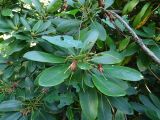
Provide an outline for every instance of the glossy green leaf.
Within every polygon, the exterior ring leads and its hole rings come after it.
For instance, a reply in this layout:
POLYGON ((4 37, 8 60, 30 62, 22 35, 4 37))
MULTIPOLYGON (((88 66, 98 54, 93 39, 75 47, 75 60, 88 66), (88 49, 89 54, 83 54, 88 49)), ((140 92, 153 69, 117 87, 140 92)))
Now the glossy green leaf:
POLYGON ((130 56, 134 54, 138 51, 139 48, 137 44, 133 43, 132 43, 129 45, 128 46, 124 51, 123 49, 122 55, 125 57, 130 56))
POLYGON ((106 43, 107 45, 110 49, 112 51, 116 50, 116 46, 113 39, 108 35, 107 36, 106 43))
POLYGON ((68 93, 64 94, 61 94, 60 97, 60 102, 58 106, 58 108, 62 108, 68 105, 70 105, 74 102, 73 95, 74 94, 68 93))
POLYGON ((89 52, 92 48, 97 40, 99 35, 98 31, 94 30, 89 30, 91 31, 87 32, 87 34, 82 47, 81 52, 89 52))
POLYGON ((156 107, 157 105, 157 107, 160 111, 160 99, 156 96, 153 94, 151 93, 149 94, 150 98, 154 104, 156 107))
POLYGON ((140 58, 140 56, 137 60, 137 65, 138 69, 142 72, 147 70, 147 66, 145 66, 140 58))
POLYGON ((78 40, 74 40, 72 36, 69 36, 65 35, 63 36, 56 36, 52 37, 48 36, 43 36, 42 38, 51 43, 60 47, 67 48, 73 48, 73 47, 77 48, 81 48, 82 46, 82 42, 78 40))
POLYGON ((142 8, 141 10, 136 16, 133 22, 133 25, 134 27, 140 23, 142 18, 144 15, 147 9, 149 8, 150 4, 148 1, 142 8))
POLYGON ((118 50, 119 48, 119 51, 121 51, 125 49, 128 45, 130 41, 130 37, 129 39, 128 37, 124 39, 120 42, 119 46, 118 50))
MULTIPOLYGON (((140 100, 144 105, 152 110, 158 110, 158 109, 150 100, 147 96, 141 95, 139 97, 140 100)), ((160 112, 160 111, 159 110, 159 112, 160 112)))
POLYGON ((136 6, 139 2, 139 0, 132 0, 128 2, 125 6, 123 10, 123 14, 126 14, 132 11, 136 6))
POLYGON ((97 116, 98 120, 112 120, 112 114, 110 105, 107 100, 106 98, 101 95, 99 98, 98 112, 98 118, 97 116))
POLYGON ((19 111, 22 107, 22 103, 20 101, 14 100, 7 100, 9 101, 4 101, 1 103, 0 104, 0 112, 6 112, 15 111, 19 111))
POLYGON ((123 96, 127 93, 122 89, 124 88, 122 88, 116 84, 111 81, 106 79, 104 76, 100 75, 93 74, 92 76, 93 82, 97 89, 104 94, 108 96, 113 96, 117 97, 119 96, 123 96))
POLYGON ((39 30, 38 28, 37 33, 43 32, 44 31, 50 27, 51 25, 51 21, 47 20, 49 21, 47 21, 40 25, 39 30))
POLYGON ((65 19, 61 19, 58 23, 57 26, 57 31, 64 33, 66 33, 72 31, 72 30, 77 31, 81 23, 81 21, 74 19, 67 19, 69 20, 65 19))
POLYGON ((105 52, 99 53, 98 55, 93 57, 91 60, 92 62, 100 64, 114 64, 119 63, 123 60, 123 56, 122 58, 121 54, 118 53, 113 51, 107 51, 105 52))
POLYGON ((56 56, 52 54, 47 53, 38 51, 31 51, 26 53, 25 53, 23 57, 30 60, 35 61, 41 62, 54 63, 64 63, 65 59, 65 58, 57 56, 56 56))
POLYGON ((40 27, 43 23, 43 22, 44 21, 40 20, 33 26, 32 31, 37 32, 40 27))
POLYGON ((20 120, 22 119, 18 119, 23 115, 19 112, 15 112, 17 113, 7 114, 6 115, 1 117, 0 120, 20 120))
POLYGON ((134 69, 128 67, 118 66, 105 66, 103 67, 104 71, 105 74, 113 77, 114 78, 125 80, 130 81, 138 81, 143 79, 143 75, 141 73, 134 69))
POLYGON ((146 116, 148 116, 148 118, 150 118, 152 120, 159 120, 160 118, 157 114, 157 112, 149 109, 148 108, 145 112, 146 116))
POLYGON ((130 102, 132 106, 132 107, 135 111, 142 112, 140 113, 144 112, 145 107, 141 104, 139 103, 134 102, 130 102))
POLYGON ((125 120, 125 116, 124 113, 118 110, 117 111, 115 115, 115 120, 125 120))
POLYGON ((20 0, 23 2, 27 4, 32 4, 32 1, 30 0, 20 0))
POLYGON ((18 120, 28 120, 28 116, 23 116, 18 120))
POLYGON ((29 24, 25 18, 23 17, 20 18, 22 24, 23 24, 26 30, 30 31, 31 29, 30 25, 29 24))
POLYGON ((93 89, 88 89, 79 93, 80 103, 82 110, 83 114, 87 117, 88 120, 95 120, 97 116, 98 108, 98 99, 97 92, 93 89))
POLYGON ((159 55, 160 51, 160 46, 158 45, 154 45, 156 46, 153 46, 150 48, 153 53, 154 51, 154 53, 160 60, 160 53, 159 55))
POLYGON ((99 33, 98 39, 104 41, 106 40, 107 34, 106 36, 106 31, 102 24, 101 24, 97 22, 93 22, 91 25, 92 30, 93 29, 96 29, 99 33))
POLYGON ((36 10, 40 13, 42 12, 42 7, 40 1, 41 0, 32 0, 32 4, 33 3, 36 10))
POLYGON ((13 20, 8 20, 10 19, 6 20, 9 25, 12 29, 15 29, 16 28, 13 22, 11 21, 13 20))
POLYGON ((111 104, 117 109, 121 111, 126 114, 131 115, 133 114, 133 110, 131 106, 126 98, 120 97, 114 98, 116 97, 111 97, 110 100, 111 104))
POLYGON ((25 95, 26 99, 32 99, 34 97, 34 93, 33 90, 34 92, 34 88, 33 81, 28 77, 26 77, 25 82, 25 95))
POLYGON ((3 16, 13 16, 12 11, 12 10, 8 8, 3 8, 5 9, 1 9, 3 10, 1 11, 3 16))
POLYGON ((18 14, 14 14, 13 21, 15 26, 18 26, 20 23, 20 19, 18 14))
MULTIPOLYGON (((117 84, 122 88, 124 89, 122 90, 126 90, 130 87, 129 86, 128 82, 120 79, 112 78, 111 76, 107 76, 106 74, 107 79, 111 81, 116 84, 117 84)), ((103 66, 102 65, 102 67, 103 67, 103 66)))
POLYGON ((58 10, 58 8, 59 10, 62 4, 62 0, 54 0, 52 1, 51 2, 48 6, 47 9, 48 12, 52 13, 58 10))
POLYGON ((92 79, 92 76, 88 73, 86 72, 82 75, 84 75, 83 79, 86 86, 87 85, 89 87, 93 88, 94 86, 92 79))
POLYGON ((78 62, 78 67, 83 70, 88 70, 92 69, 92 65, 90 63, 86 62, 80 62, 79 64, 78 62))
POLYGON ((62 66, 55 66, 48 68, 43 71, 42 72, 40 76, 39 77, 39 81, 38 81, 40 86, 48 87, 55 86, 62 83, 63 81, 64 83, 64 80, 68 78, 70 74, 69 70, 67 71, 66 71, 68 68, 68 66, 64 65, 62 66))

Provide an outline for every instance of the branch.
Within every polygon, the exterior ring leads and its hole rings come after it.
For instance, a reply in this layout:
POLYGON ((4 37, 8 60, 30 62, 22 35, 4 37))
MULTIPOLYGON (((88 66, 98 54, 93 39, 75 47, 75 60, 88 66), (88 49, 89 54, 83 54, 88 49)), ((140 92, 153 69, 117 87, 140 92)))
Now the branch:
POLYGON ((133 38, 137 44, 141 47, 144 52, 149 56, 157 63, 160 65, 160 60, 147 46, 143 43, 142 39, 137 36, 137 35, 128 24, 124 21, 122 17, 119 16, 119 15, 112 11, 107 11, 108 13, 113 15, 115 17, 122 23, 123 23, 123 24, 127 29, 133 37, 133 38))
MULTIPOLYGON (((153 60, 160 65, 160 59, 146 46, 145 45, 142 40, 142 39, 137 36, 137 35, 128 24, 124 21, 122 17, 121 17, 116 13, 114 11, 110 11, 108 10, 106 14, 103 10, 104 9, 102 9, 102 13, 104 13, 105 18, 107 14, 107 16, 109 16, 110 21, 113 22, 114 22, 114 18, 112 17, 113 16, 118 19, 119 19, 120 22, 123 23, 123 24, 131 34, 133 37, 133 38, 135 41, 142 49, 146 54, 152 58, 152 60, 153 60), (111 17, 110 14, 112 15, 111 17)), ((99 7, 101 8, 105 8, 104 7, 104 0, 98 0, 99 7)))

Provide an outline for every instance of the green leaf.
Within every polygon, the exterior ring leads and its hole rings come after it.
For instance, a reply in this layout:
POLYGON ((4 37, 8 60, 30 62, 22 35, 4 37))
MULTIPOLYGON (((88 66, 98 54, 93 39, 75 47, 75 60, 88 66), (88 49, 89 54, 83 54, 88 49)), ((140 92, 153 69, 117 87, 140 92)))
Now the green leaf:
MULTIPOLYGON (((143 95, 140 95, 139 98, 142 103, 147 107, 152 110, 156 110, 155 111, 159 109, 149 100, 149 98, 143 95)), ((160 110, 159 111, 160 113, 160 110)))
POLYGON ((105 8, 107 8, 111 6, 114 2, 116 0, 105 0, 105 8))
POLYGON ((20 23, 20 19, 18 14, 14 14, 13 21, 15 26, 18 26, 20 23))
POLYGON ((134 102, 130 102, 132 106, 132 108, 136 111, 140 112, 140 113, 144 112, 145 107, 143 107, 145 106, 139 103, 134 102))
POLYGON ((26 30, 30 31, 31 29, 30 25, 29 24, 26 20, 25 18, 21 17, 20 19, 22 23, 26 29, 26 30))
MULTIPOLYGON (((139 56, 137 60, 137 65, 138 69, 142 72, 147 70, 147 65, 146 67, 140 58, 142 56, 139 56)), ((143 58, 142 57, 142 59, 143 59, 143 58)), ((147 62, 148 64, 148 61, 147 62)))
POLYGON ((67 48, 73 48, 73 47, 77 48, 81 48, 82 46, 82 42, 78 40, 74 40, 72 36, 65 35, 61 36, 60 35, 58 36, 51 37, 49 36, 43 36, 42 38, 51 43, 60 47, 67 48))
POLYGON ((73 98, 73 94, 69 93, 65 93, 67 94, 61 94, 60 97, 60 102, 58 106, 58 108, 63 108, 65 106, 70 105, 74 102, 73 98))
POLYGON ((104 71, 105 74, 113 77, 114 78, 125 80, 130 81, 138 81, 142 79, 143 79, 143 77, 141 73, 134 69, 128 67, 118 66, 105 66, 103 67, 104 71))
POLYGON ((32 1, 30 0, 20 0, 23 2, 27 4, 32 4, 32 1))
POLYGON ((87 120, 95 120, 97 116, 98 108, 98 99, 97 92, 93 89, 86 89, 86 90, 79 93, 80 103, 82 110, 83 114, 89 119, 87 120))
POLYGON ((43 23, 43 22, 44 21, 40 20, 33 26, 32 31, 37 32, 40 27, 43 23))
POLYGON ((9 28, 15 29, 16 28, 13 22, 11 21, 13 20, 8 20, 10 19, 6 20, 8 25, 11 27, 9 28))
POLYGON ((123 57, 121 56, 122 55, 117 52, 111 51, 107 51, 105 52, 99 53, 98 56, 94 56, 91 60, 92 62, 100 64, 113 64, 120 63, 123 59, 123 57))
POLYGON ((123 96, 127 93, 122 89, 124 88, 122 88, 116 84, 111 81, 106 79, 104 76, 100 75, 93 74, 92 77, 93 75, 92 79, 93 77, 93 82, 97 89, 104 94, 108 96, 113 96, 117 97, 119 96, 123 96))
MULTIPOLYGON (((54 27, 50 27, 45 31, 41 31, 43 32, 36 34, 38 35, 42 35, 55 34, 56 33, 56 29, 54 27)), ((37 32, 39 32, 38 30, 37 32)), ((41 28, 41 30, 42 30, 42 29, 41 28)))
POLYGON ((133 26, 136 27, 136 25, 138 25, 141 21, 144 15, 145 15, 145 11, 146 12, 150 5, 150 3, 148 1, 142 8, 141 10, 136 16, 133 22, 133 26))
POLYGON ((17 120, 28 120, 28 117, 27 116, 23 116, 19 119, 17 120))
POLYGON ((93 88, 94 86, 92 79, 92 77, 89 73, 85 72, 83 76, 83 78, 85 85, 89 86, 89 87, 93 88))
POLYGON ((101 95, 99 98, 98 112, 98 120, 112 120, 112 115, 111 108, 106 98, 101 95))
POLYGON ((151 99, 155 106, 157 106, 158 109, 160 109, 160 99, 159 101, 158 96, 157 98, 154 94, 150 93, 149 95, 151 99))
POLYGON ((80 21, 76 19, 55 19, 57 23, 56 22, 57 27, 57 31, 64 33, 70 32, 70 31, 74 30, 75 31, 80 30, 78 28, 80 27, 81 21, 80 21))
POLYGON ((59 10, 62 4, 62 0, 54 0, 48 5, 47 10, 48 12, 52 13, 58 10, 58 8, 59 10))
POLYGON ((122 54, 124 57, 130 56, 136 53, 139 49, 140 48, 136 45, 138 44, 132 43, 129 45, 128 46, 125 50, 124 48, 124 52, 123 50, 122 54))
MULTIPOLYGON (((108 79, 114 83, 118 85, 122 88, 124 89, 122 90, 126 90, 130 87, 129 86, 128 82, 120 79, 112 78, 111 76, 107 76, 106 74, 107 79, 108 79)), ((103 67, 103 66, 102 65, 102 67, 103 67)))
POLYGON ((40 86, 48 87, 55 86, 62 83, 66 79, 69 77, 70 73, 69 71, 65 71, 68 69, 68 66, 64 65, 62 66, 55 66, 48 68, 43 71, 42 72, 40 76, 39 77, 39 81, 38 81, 40 86))
POLYGON ((92 69, 92 65, 90 63, 86 62, 80 62, 79 64, 78 62, 78 67, 83 70, 88 70, 92 69))
POLYGON ((0 23, 1 29, 4 28, 9 29, 10 28, 10 24, 9 26, 7 22, 5 19, 0 18, 0 23))
MULTIPOLYGON (((79 9, 72 9, 74 10, 70 10, 66 12, 64 13, 67 14, 75 16, 79 11, 79 9)), ((63 14, 63 13, 62 12, 62 14, 63 14)))
POLYGON ((99 34, 99 32, 95 30, 90 30, 91 31, 87 32, 87 35, 85 39, 82 47, 81 52, 89 52, 92 48, 96 42, 98 38, 99 34))
POLYGON ((154 51, 154 53, 160 60, 160 53, 159 55, 160 51, 160 46, 159 45, 155 45, 151 47, 150 48, 153 53, 154 51))
POLYGON ((26 77, 25 80, 25 98, 28 99, 32 99, 34 97, 34 93, 33 90, 34 92, 34 88, 33 81, 28 77, 26 77))
POLYGON ((69 120, 74 120, 75 115, 74 114, 74 109, 73 111, 71 107, 67 107, 66 115, 68 119, 69 120))
POLYGON ((118 98, 113 97, 109 99, 111 100, 110 101, 113 106, 117 109, 121 111, 126 114, 131 115, 133 114, 133 110, 130 104, 129 104, 127 99, 122 97, 116 97, 118 98))
POLYGON ((64 63, 65 59, 65 58, 57 56, 56 56, 52 54, 47 53, 38 51, 31 51, 26 53, 25 53, 23 57, 30 60, 35 61, 41 62, 54 63, 64 63))
POLYGON ((99 33, 98 39, 104 41, 106 40, 107 34, 106 36, 106 31, 102 24, 101 24, 97 22, 93 22, 91 25, 91 29, 96 29, 99 33))
POLYGON ((132 0, 128 2, 125 6, 122 13, 125 14, 126 14, 132 11, 136 6, 139 2, 139 0, 132 0))
POLYGON ((115 120, 126 120, 125 117, 124 113, 118 110, 117 111, 115 115, 115 120))
POLYGON ((2 16, 13 16, 12 11, 11 9, 7 8, 3 9, 2 10, 2 16))
POLYGON ((17 113, 7 114, 4 116, 0 118, 0 120, 21 120, 19 118, 23 115, 19 112, 15 112, 17 113))
POLYGON ((152 120, 159 120, 160 118, 158 115, 159 114, 155 111, 151 110, 148 108, 145 112, 146 115, 152 120))
POLYGON ((106 43, 107 45, 110 49, 112 51, 116 50, 116 46, 113 39, 108 35, 107 36, 106 43))
POLYGON ((128 37, 124 39, 120 42, 119 46, 118 50, 119 48, 119 51, 121 51, 125 49, 128 45, 130 41, 130 38, 128 37))
POLYGON ((8 44, 7 48, 6 46, 6 55, 8 55, 8 56, 16 52, 21 51, 24 47, 25 46, 17 41, 12 41, 14 42, 10 42, 10 44, 8 44))
POLYGON ((41 25, 37 31, 37 33, 43 32, 44 31, 50 27, 51 25, 51 21, 49 20, 44 23, 42 24, 41 25))
POLYGON ((40 13, 42 12, 42 8, 41 4, 39 0, 32 0, 32 2, 34 5, 36 10, 40 13))
POLYGON ((22 108, 22 103, 20 101, 14 100, 10 100, 6 101, 3 101, 0 105, 0 112, 5 112, 18 111, 22 108))

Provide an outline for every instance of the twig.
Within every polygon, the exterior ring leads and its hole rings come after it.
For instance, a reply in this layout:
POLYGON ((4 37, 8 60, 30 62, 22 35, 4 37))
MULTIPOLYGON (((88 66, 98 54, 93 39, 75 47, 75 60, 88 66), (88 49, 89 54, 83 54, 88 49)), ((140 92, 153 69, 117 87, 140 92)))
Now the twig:
POLYGON ((128 24, 124 21, 122 17, 119 16, 119 15, 112 11, 107 11, 110 13, 115 17, 120 20, 120 22, 124 23, 123 24, 131 34, 133 37, 133 38, 137 44, 141 47, 146 54, 151 57, 154 61, 160 65, 160 59, 147 47, 146 46, 143 42, 142 39, 137 36, 137 35, 128 24))

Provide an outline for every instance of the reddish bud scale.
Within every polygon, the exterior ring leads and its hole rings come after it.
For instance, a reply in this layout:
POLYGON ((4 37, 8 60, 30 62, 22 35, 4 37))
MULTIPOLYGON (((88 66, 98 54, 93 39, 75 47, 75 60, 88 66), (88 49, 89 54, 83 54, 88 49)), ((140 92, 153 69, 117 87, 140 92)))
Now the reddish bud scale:
POLYGON ((98 64, 98 69, 102 74, 103 70, 102 64, 98 64))
POLYGON ((77 67, 77 61, 75 60, 74 59, 69 67, 71 70, 71 71, 75 71, 77 67))

